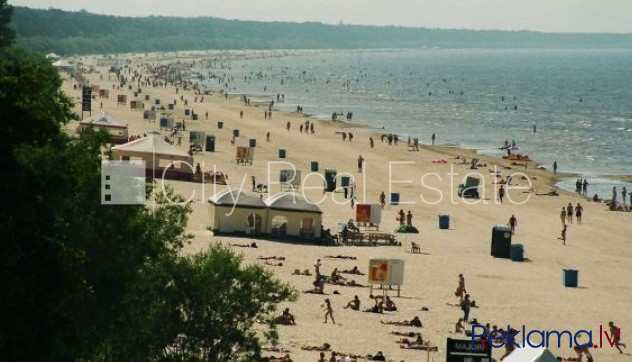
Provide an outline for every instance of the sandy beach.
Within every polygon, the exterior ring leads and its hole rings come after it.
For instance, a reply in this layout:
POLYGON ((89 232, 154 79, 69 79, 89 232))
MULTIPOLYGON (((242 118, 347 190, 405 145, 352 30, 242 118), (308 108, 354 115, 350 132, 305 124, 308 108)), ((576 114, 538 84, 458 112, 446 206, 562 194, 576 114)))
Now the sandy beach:
MULTIPOLYGON (((258 248, 234 248, 249 263, 266 264, 258 257, 283 256, 283 266, 266 266, 279 278, 290 283, 299 291, 311 290, 313 277, 291 274, 296 269, 314 271, 315 259, 322 258, 322 274, 329 275, 334 268, 349 269, 356 266, 365 273, 370 258, 396 258, 405 260, 405 275, 400 298, 389 292, 399 311, 379 314, 342 309, 356 294, 360 297, 362 309, 372 307, 368 288, 325 285, 325 295, 301 294, 298 301, 287 305, 296 318, 296 326, 280 326, 280 347, 288 350, 294 361, 318 361, 318 352, 300 350, 303 345, 318 346, 328 342, 335 351, 359 355, 373 354, 381 350, 389 360, 426 361, 427 352, 401 349, 392 331, 418 331, 440 351, 429 354, 430 360, 445 361, 446 337, 467 339, 466 335, 454 333, 454 325, 462 313, 454 293, 460 272, 465 276, 467 291, 478 306, 469 313, 480 323, 531 330, 593 330, 593 341, 598 339, 599 327, 613 320, 621 329, 623 342, 632 343, 627 332, 632 326, 632 288, 625 281, 632 277, 632 261, 630 213, 608 211, 606 205, 592 202, 577 194, 559 191, 559 196, 538 195, 551 191, 556 178, 550 171, 514 165, 504 160, 474 155, 473 151, 450 147, 422 146, 419 152, 409 150, 405 138, 391 147, 369 129, 340 122, 313 120, 295 113, 273 111, 272 118, 264 119, 264 107, 244 106, 238 95, 208 94, 201 97, 192 91, 168 87, 143 86, 139 98, 148 110, 156 97, 163 104, 178 100, 173 116, 176 121, 186 119, 186 131, 202 131, 216 136, 215 151, 195 155, 193 159, 207 171, 214 168, 228 174, 230 185, 250 190, 252 175, 260 182, 271 185, 269 193, 279 192, 278 175, 283 165, 268 162, 288 162, 307 175, 312 160, 318 160, 321 174, 326 167, 353 174, 357 187, 357 203, 379 203, 379 192, 389 193, 389 179, 393 192, 401 193, 401 200, 411 204, 387 205, 383 211, 380 231, 392 232, 398 225, 395 214, 401 209, 412 212, 414 224, 421 234, 395 234, 402 246, 318 246, 313 244, 212 235, 209 230, 209 196, 226 186, 167 181, 180 195, 192 195, 193 209, 188 228, 195 240, 185 248, 187 253, 196 253, 215 243, 244 244, 256 241, 258 248), (513 213, 519 222, 512 242, 524 244, 526 262, 516 262, 490 257, 491 229, 498 224, 506 224, 513 213), (472 206, 456 196, 457 187, 465 175, 474 171, 483 176, 483 198, 472 206), (561 228, 560 209, 569 204, 581 203, 584 209, 583 223, 569 223, 566 246, 558 240, 561 228), (496 203, 497 186, 491 172, 495 167, 504 177, 516 171, 513 181, 507 195, 513 202, 496 203), (236 146, 248 146, 248 139, 256 139, 254 162, 249 167, 234 163, 236 146), (561 283, 564 268, 579 269, 579 288, 567 288, 561 283), (409 320, 418 315, 424 326, 419 329, 386 325, 379 322, 409 320), (324 298, 331 299, 336 324, 324 323, 324 298), (475 170, 457 160, 456 156, 479 159, 485 166, 475 170), (200 115, 197 121, 184 117, 181 96, 188 101, 188 108, 200 115), (450 214, 450 230, 439 230, 438 214, 450 214), (299 133, 299 125, 308 120, 315 123, 315 134, 299 133), (358 173, 356 160, 360 155, 365 159, 364 172, 358 173), (339 130, 353 133, 355 138, 343 142, 339 130), (412 241, 421 246, 421 254, 410 253, 412 241), (354 256, 356 260, 327 258, 334 255, 354 256), (239 129, 240 135, 231 145, 232 129, 239 129), (287 150, 287 159, 278 159, 278 149, 287 150), (370 147, 369 136, 375 138, 375 148, 370 147), (225 122, 222 130, 217 127, 217 120, 225 122), (266 132, 270 132, 270 142, 266 142, 266 132)), ((116 75, 108 72, 108 66, 97 66, 97 57, 82 57, 84 68, 94 65, 94 72, 83 74, 90 83, 110 91, 109 99, 96 97, 92 104, 92 116, 104 111, 129 124, 129 135, 141 135, 150 131, 160 131, 158 122, 143 121, 143 110, 130 110, 129 100, 134 100, 133 90, 112 88, 117 84, 116 75), (117 104, 116 94, 128 95, 128 104, 117 104)), ((311 199, 325 199, 320 205, 325 229, 336 230, 338 223, 354 218, 355 212, 345 201, 341 193, 325 194, 319 190, 306 190, 305 195, 311 199)), ((630 361, 630 353, 620 354, 604 342, 604 348, 591 350, 596 361, 630 361)), ((150 62, 174 62, 173 58, 146 55, 130 57, 130 70, 146 71, 140 64, 150 62)), ((64 91, 75 101, 77 113, 81 113, 81 87, 73 88, 77 83, 64 74, 64 91)), ((557 356, 576 356, 570 347, 549 346, 557 356)), ((322 186, 322 179, 311 177, 305 186, 322 186)), ((360 284, 367 284, 366 276, 346 275, 360 284)), ((433 130, 420 130, 426 144, 433 130)), ((188 137, 183 137, 181 148, 188 151, 188 137)), ((69 132, 74 132, 78 122, 66 125, 69 132)), ((505 349, 494 350, 494 357, 499 358, 505 349)))

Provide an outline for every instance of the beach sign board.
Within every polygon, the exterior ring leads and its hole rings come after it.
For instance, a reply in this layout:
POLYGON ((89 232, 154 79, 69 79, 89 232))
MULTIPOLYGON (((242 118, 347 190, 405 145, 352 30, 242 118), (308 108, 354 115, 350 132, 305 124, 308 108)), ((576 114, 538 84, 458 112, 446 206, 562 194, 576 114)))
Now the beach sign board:
POLYGON ((82 112, 86 111, 91 112, 92 89, 92 87, 88 84, 84 84, 82 88, 82 112))
POLYGON ((473 347, 471 339, 457 339, 447 338, 446 349, 446 362, 491 362, 491 344, 484 345, 480 342, 476 342, 473 347))
POLYGON ((372 284, 391 285, 403 285, 404 265, 404 260, 398 259, 370 259, 369 262, 367 276, 368 282, 372 284))

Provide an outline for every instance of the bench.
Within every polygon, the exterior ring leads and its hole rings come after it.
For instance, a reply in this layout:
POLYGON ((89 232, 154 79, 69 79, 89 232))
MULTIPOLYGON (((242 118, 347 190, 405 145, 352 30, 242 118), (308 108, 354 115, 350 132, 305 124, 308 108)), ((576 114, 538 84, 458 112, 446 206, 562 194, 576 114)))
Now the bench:
POLYGON ((386 241, 390 244, 392 245, 396 244, 395 236, 393 234, 387 233, 380 233, 372 232, 374 233, 369 233, 367 234, 367 238, 369 242, 376 243, 381 240, 386 241))
POLYGON ((411 253, 421 253, 421 250, 419 244, 415 243, 416 242, 411 242, 411 253))

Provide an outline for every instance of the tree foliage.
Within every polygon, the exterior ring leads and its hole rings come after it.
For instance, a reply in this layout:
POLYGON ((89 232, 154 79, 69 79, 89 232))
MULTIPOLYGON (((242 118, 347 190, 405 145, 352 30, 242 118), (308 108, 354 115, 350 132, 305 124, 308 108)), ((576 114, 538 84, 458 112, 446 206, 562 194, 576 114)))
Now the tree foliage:
MULTIPOLYGON (((142 205, 101 205, 101 158, 109 138, 106 133, 83 132, 80 138, 73 138, 62 131, 62 125, 73 120, 72 101, 60 90, 61 78, 44 56, 26 53, 7 44, 0 44, 0 165, 4 171, 0 184, 0 228, 2 235, 0 246, 0 356, 7 361, 70 360, 222 360, 232 353, 238 356, 257 355, 259 339, 253 331, 256 319, 265 319, 278 303, 293 296, 291 289, 258 267, 241 266, 241 259, 224 249, 215 249, 196 257, 182 257, 181 250, 191 237, 185 233, 191 205, 167 200, 184 201, 169 190, 155 195, 156 209, 149 209, 142 205), (179 342, 183 335, 188 337, 184 343, 179 342)), ((8 18, 0 15, 0 33, 7 27, 8 18)), ((1 1, 0 13, 5 15, 6 3, 1 1)))
POLYGON ((14 24, 19 42, 24 48, 39 52, 56 52, 63 55, 135 52, 219 49, 328 49, 389 48, 448 47, 505 47, 620 48, 632 48, 632 36, 624 34, 571 34, 567 33, 549 34, 526 31, 479 31, 447 29, 410 28, 391 26, 329 25, 310 22, 302 23, 242 21, 205 17, 184 18, 159 16, 143 17, 122 17, 92 14, 87 12, 70 12, 53 9, 39 10, 17 7, 14 24))

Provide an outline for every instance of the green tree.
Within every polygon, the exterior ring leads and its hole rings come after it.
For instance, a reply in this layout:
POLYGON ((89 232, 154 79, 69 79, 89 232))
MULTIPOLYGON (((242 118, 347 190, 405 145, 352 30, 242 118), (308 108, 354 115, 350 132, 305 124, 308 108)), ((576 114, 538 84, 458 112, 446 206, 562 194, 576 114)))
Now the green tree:
POLYGON ((208 251, 192 256, 173 259, 167 264, 156 265, 144 271, 144 277, 130 296, 128 310, 136 312, 127 317, 127 326, 116 338, 109 341, 106 355, 113 360, 132 360, 150 356, 150 360, 177 361, 251 361, 260 359, 261 340, 276 342, 278 337, 272 320, 280 302, 293 300, 297 297, 296 290, 274 278, 271 273, 256 265, 242 266, 243 259, 226 248, 215 244, 208 251), (155 289, 156 284, 168 286, 163 289, 155 289))
POLYGON ((14 35, 14 31, 9 25, 13 12, 13 7, 7 4, 7 0, 0 0, 0 49, 6 47, 12 43, 14 35))

